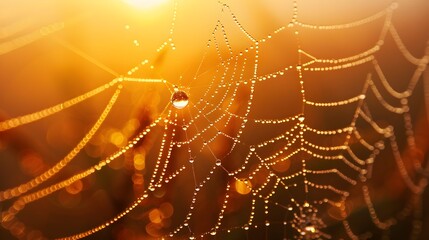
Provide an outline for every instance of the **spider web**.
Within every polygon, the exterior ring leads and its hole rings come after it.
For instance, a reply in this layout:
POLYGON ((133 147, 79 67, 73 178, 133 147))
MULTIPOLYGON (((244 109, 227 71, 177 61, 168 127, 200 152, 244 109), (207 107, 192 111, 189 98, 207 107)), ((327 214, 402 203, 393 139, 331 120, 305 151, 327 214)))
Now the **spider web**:
MULTIPOLYGON (((425 235, 422 231, 426 216, 424 207, 428 173, 427 154, 427 105, 428 85, 423 76, 429 60, 429 42, 423 42, 416 58, 395 28, 395 13, 401 9, 396 1, 381 7, 379 11, 345 23, 312 24, 301 20, 301 13, 309 5, 295 1, 286 3, 287 10, 292 10, 289 18, 268 32, 258 33, 239 16, 241 6, 222 2, 216 3, 218 17, 194 71, 175 80, 167 78, 139 78, 156 66, 156 60, 144 60, 122 76, 111 70, 64 40, 55 40, 62 46, 75 52, 116 76, 113 80, 80 96, 43 110, 0 122, 2 132, 48 117, 112 89, 113 93, 99 117, 80 141, 67 155, 46 171, 32 179, 0 192, 0 201, 6 204, 2 213, 2 226, 17 238, 31 237, 32 226, 19 220, 19 214, 32 204, 99 172, 116 161, 129 161, 133 163, 133 181, 136 198, 119 213, 97 226, 81 231, 67 229, 71 236, 45 234, 48 238, 77 239, 96 234, 117 223, 135 212, 148 212, 150 217, 142 220, 146 226, 143 236, 156 238, 261 239, 363 239, 387 237, 395 238, 396 230, 414 240, 425 235), (154 85, 169 91, 162 98, 160 110, 144 110, 138 127, 118 149, 95 164, 67 178, 56 178, 95 137, 128 84, 154 85), (169 97, 180 90, 189 95, 189 103, 184 109, 175 109, 169 97), (353 46, 349 39, 363 34, 372 35, 353 46), (166 217, 165 207, 174 208, 174 216, 166 217), (158 216, 158 220, 149 220, 152 214, 158 216), (346 41, 346 46, 341 47, 341 41, 346 41)), ((172 22, 167 40, 156 51, 161 55, 167 51, 180 51, 179 37, 180 5, 179 1, 173 4, 172 22)), ((63 24, 53 24, 22 40, 18 38, 2 45, 0 53, 5 54, 64 28, 63 24)), ((133 45, 141 45, 135 39, 133 45)))

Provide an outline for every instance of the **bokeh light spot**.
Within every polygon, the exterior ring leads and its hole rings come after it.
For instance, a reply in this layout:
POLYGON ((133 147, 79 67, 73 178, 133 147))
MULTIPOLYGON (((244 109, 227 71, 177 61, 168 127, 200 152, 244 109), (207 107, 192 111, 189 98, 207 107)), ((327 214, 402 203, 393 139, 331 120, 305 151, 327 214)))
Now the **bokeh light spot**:
POLYGON ((123 143, 125 139, 122 133, 118 131, 117 132, 113 132, 110 136, 110 139, 111 143, 112 143, 117 146, 121 146, 123 143))
POLYGON ((83 187, 83 184, 81 180, 77 180, 77 181, 71 184, 64 189, 69 193, 74 195, 77 194, 82 191, 83 187))
POLYGON ((145 154, 143 154, 139 153, 134 156, 134 167, 135 169, 140 171, 144 169, 145 169, 145 154))
POLYGON ((149 212, 149 218, 152 223, 157 223, 157 224, 162 222, 163 217, 164 219, 162 212, 158 209, 154 209, 149 212))
POLYGON ((238 193, 244 195, 249 194, 252 189, 252 185, 250 181, 246 179, 239 179, 235 181, 235 188, 238 193))
POLYGON ((272 166, 272 169, 277 172, 286 172, 290 167, 290 161, 288 160, 284 160, 286 161, 281 161, 276 163, 276 164, 272 166))

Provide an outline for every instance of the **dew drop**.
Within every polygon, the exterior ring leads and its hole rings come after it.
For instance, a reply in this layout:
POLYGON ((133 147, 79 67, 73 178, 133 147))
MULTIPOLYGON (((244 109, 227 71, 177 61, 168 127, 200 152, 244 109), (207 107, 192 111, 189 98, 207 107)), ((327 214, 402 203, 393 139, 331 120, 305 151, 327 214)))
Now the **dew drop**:
POLYGON ((185 108, 188 104, 189 102, 189 98, 185 92, 183 91, 175 91, 172 96, 171 101, 173 105, 176 109, 181 109, 185 108))
POLYGON ((221 160, 219 159, 217 159, 215 164, 217 165, 215 166, 220 166, 221 164, 221 160))
POLYGON ((305 227, 305 232, 310 233, 315 233, 316 232, 316 228, 312 225, 311 224, 306 226, 305 227))

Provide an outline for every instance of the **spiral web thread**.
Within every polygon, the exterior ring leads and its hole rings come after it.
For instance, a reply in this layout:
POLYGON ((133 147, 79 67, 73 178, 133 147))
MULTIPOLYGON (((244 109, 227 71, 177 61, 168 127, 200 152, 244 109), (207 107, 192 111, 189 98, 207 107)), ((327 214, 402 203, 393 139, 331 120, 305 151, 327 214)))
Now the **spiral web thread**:
MULTIPOLYGON (((166 231, 164 238, 186 237, 190 239, 221 236, 228 236, 236 232, 249 232, 256 229, 284 228, 284 238, 309 239, 330 239, 329 225, 339 221, 345 238, 355 239, 372 237, 372 232, 356 232, 349 220, 350 213, 346 203, 357 195, 362 197, 371 222, 384 233, 404 219, 413 218, 411 238, 418 238, 422 227, 423 195, 427 185, 428 165, 423 157, 405 158, 402 150, 417 151, 419 147, 413 124, 411 100, 421 89, 426 96, 428 83, 423 83, 423 74, 429 61, 429 41, 421 57, 417 57, 408 51, 392 21, 398 3, 393 3, 377 13, 349 23, 334 25, 315 25, 299 21, 298 1, 292 2, 293 14, 291 21, 263 38, 256 38, 241 22, 234 9, 227 4, 220 2, 220 17, 215 24, 201 63, 210 52, 214 52, 219 64, 203 73, 197 72, 189 84, 177 85, 163 79, 151 79, 133 78, 134 74, 141 70, 137 65, 127 73, 128 77, 119 76, 108 83, 82 95, 49 108, 1 122, 0 131, 4 131, 37 121, 71 107, 113 87, 117 87, 101 115, 75 148, 46 172, 23 184, 0 192, 0 201, 13 201, 10 208, 2 212, 2 226, 7 229, 20 222, 16 215, 28 205, 102 169, 109 163, 131 151, 147 136, 161 132, 162 142, 152 150, 158 153, 148 179, 144 193, 126 209, 104 223, 87 231, 59 239, 78 239, 94 234, 121 219, 146 200, 151 198, 154 192, 167 186, 183 175, 190 175, 194 186, 188 205, 179 207, 188 209, 181 221, 166 231), (61 172, 97 133, 121 93, 121 88, 129 82, 158 83, 167 87, 172 93, 181 90, 190 93, 190 103, 184 110, 177 110, 170 104, 142 131, 121 148, 95 165, 65 180, 37 190, 38 186, 61 172), (300 33, 305 30, 333 32, 365 26, 381 20, 378 38, 372 47, 350 56, 326 59, 319 58, 301 46, 300 33), (398 172, 410 195, 406 204, 388 219, 379 217, 371 192, 371 181, 375 174, 374 165, 383 158, 383 152, 389 152, 398 172), (311 99, 311 93, 306 88, 306 74, 311 73, 345 71, 362 66, 369 66, 361 85, 360 93, 338 101, 320 102, 311 99), (256 91, 264 84, 275 81, 296 81, 299 85, 300 111, 296 114, 274 119, 263 119, 251 117, 256 91), (276 71, 259 74, 261 50, 285 32, 289 32, 294 36, 298 59, 294 65, 284 65, 276 71), (383 48, 386 41, 393 41, 402 58, 414 67, 405 89, 395 89, 378 60, 378 54, 383 48), (223 180, 221 184, 221 204, 217 207, 217 216, 209 229, 197 233, 193 228, 199 211, 197 202, 213 182, 219 180, 219 174, 223 180), (347 118, 349 123, 332 129, 319 129, 309 125, 308 109, 337 109, 349 106, 353 111, 347 118), (249 208, 235 213, 228 212, 229 206, 238 199, 232 197, 239 186, 248 190, 249 208), (367 99, 370 95, 387 113, 402 121, 402 126, 396 127, 386 119, 377 119, 371 109, 374 104, 367 99), (253 128, 278 128, 282 134, 247 139, 244 135, 253 128), (229 38, 231 30, 238 32, 250 45, 245 49, 235 49, 229 38), (199 99, 193 99, 193 85, 205 81, 209 83, 199 99), (323 145, 316 140, 334 137, 341 140, 339 144, 323 145), (287 162, 295 169, 281 172, 272 169, 287 162), (231 225, 229 219, 240 213, 246 219, 235 225, 231 225), (328 209, 336 209, 337 220, 323 213, 328 209), (398 136, 406 138, 404 146, 400 146, 398 136), (280 212, 283 218, 273 217, 271 212, 280 212), (317 179, 335 178, 327 184, 317 179), (371 138, 366 139, 364 132, 370 132, 371 138), (223 146, 223 151, 215 150, 218 145, 223 146), (421 83, 425 88, 416 88, 421 83), (227 25, 235 27, 227 30, 227 25)), ((161 51, 165 48, 175 49, 174 39, 177 5, 176 1, 169 39, 156 50, 161 51)), ((4 43, 0 48, 0 54, 15 50, 16 46, 8 48, 4 43)), ((49 27, 38 33, 47 36, 49 27)), ((21 238, 25 232, 25 226, 23 231, 14 235, 21 238)), ((57 23, 51 32, 59 30, 57 23)))

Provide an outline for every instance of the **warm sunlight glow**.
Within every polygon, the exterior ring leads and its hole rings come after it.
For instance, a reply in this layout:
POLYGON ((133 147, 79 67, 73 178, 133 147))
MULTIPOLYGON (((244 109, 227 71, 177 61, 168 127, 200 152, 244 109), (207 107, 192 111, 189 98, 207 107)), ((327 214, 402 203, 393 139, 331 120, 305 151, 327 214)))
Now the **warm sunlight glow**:
POLYGON ((132 6, 136 7, 140 9, 151 9, 160 5, 166 2, 168 0, 123 0, 127 3, 132 6))

